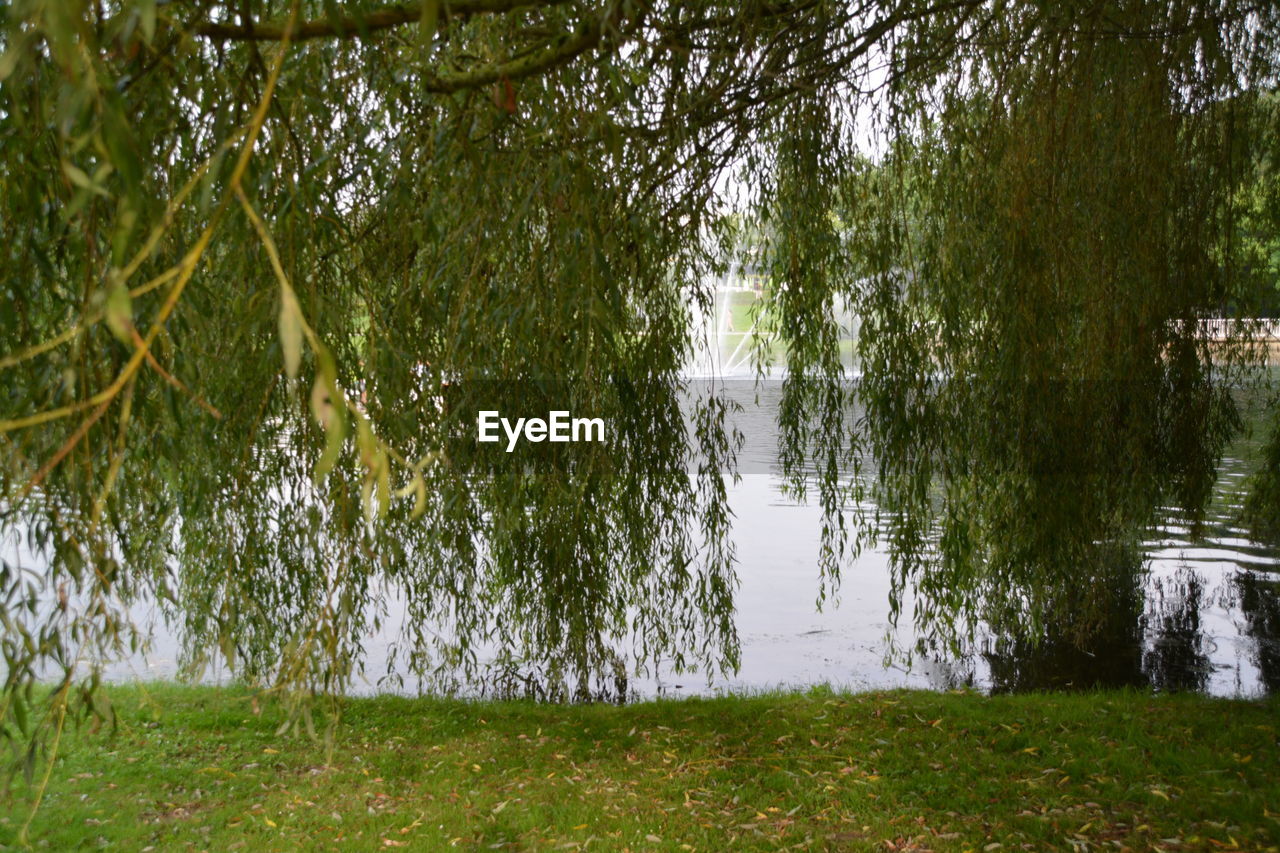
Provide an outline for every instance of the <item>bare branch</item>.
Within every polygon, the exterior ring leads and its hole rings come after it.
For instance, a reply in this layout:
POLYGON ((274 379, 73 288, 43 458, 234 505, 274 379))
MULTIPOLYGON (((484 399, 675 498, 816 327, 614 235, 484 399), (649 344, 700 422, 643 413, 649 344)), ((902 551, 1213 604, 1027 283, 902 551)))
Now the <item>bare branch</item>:
POLYGON ((513 80, 536 74, 569 61, 600 43, 607 21, 613 16, 607 12, 599 16, 587 18, 572 32, 561 36, 541 49, 509 60, 459 72, 426 76, 422 86, 429 91, 444 93, 479 87, 505 79, 513 80))
MULTIPOLYGON (((391 5, 371 11, 360 17, 349 15, 297 22, 290 28, 286 23, 238 24, 209 22, 196 25, 192 31, 199 36, 220 41, 283 41, 287 37, 294 42, 323 38, 352 38, 420 21, 422 16, 422 3, 391 5)), ((542 8, 561 5, 568 0, 452 0, 443 6, 449 16, 464 16, 477 13, 504 13, 528 7, 542 8)))

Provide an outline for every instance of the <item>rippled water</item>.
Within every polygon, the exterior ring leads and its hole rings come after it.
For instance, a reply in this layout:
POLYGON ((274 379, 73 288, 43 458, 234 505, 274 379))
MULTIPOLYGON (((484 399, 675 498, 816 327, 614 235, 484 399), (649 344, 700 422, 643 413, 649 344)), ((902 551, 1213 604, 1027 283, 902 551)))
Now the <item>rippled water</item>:
MULTIPOLYGON (((799 504, 782 495, 776 473, 776 413, 779 385, 742 383, 724 386, 743 408, 735 419, 746 440, 740 458, 742 479, 730 489, 739 577, 737 624, 742 643, 741 669, 735 676, 707 682, 705 675, 668 676, 629 685, 640 696, 802 687, 819 684, 858 689, 903 686, 945 688, 968 685, 991 690, 1018 690, 1106 685, 1198 690, 1218 695, 1252 695, 1280 691, 1280 551, 1252 543, 1236 524, 1239 485, 1256 462, 1257 441, 1240 440, 1223 462, 1217 492, 1200 538, 1193 541, 1185 527, 1170 519, 1149 537, 1144 612, 1136 624, 1129 619, 1087 651, 1050 644, 1032 650, 1000 648, 988 641, 958 661, 915 659, 909 669, 900 663, 886 665, 889 581, 887 555, 869 549, 845 567, 839 594, 817 611, 820 511, 816 506, 799 504)), ((176 673, 176 645, 154 613, 140 607, 138 617, 152 620, 156 633, 152 653, 110 666, 110 678, 171 677, 176 673)), ((393 613, 383 633, 367 639, 369 678, 384 672, 397 621, 393 613)), ((894 635, 904 649, 915 640, 906 625, 894 635)), ((360 693, 386 688, 375 680, 356 687, 360 693)))
MULTIPOLYGON (((775 384, 749 390, 725 387, 744 406, 738 422, 746 437, 742 455, 743 479, 731 492, 736 519, 734 536, 740 561, 739 628, 743 642, 742 667, 737 677, 712 684, 710 690, 805 686, 821 683, 858 688, 901 686, 944 688, 969 685, 989 690, 1020 690, 1104 685, 1196 690, 1218 695, 1256 695, 1280 690, 1280 550, 1251 542, 1237 524, 1241 485, 1259 459, 1258 437, 1246 437, 1235 443, 1224 458, 1215 495, 1197 539, 1170 515, 1146 540, 1145 608, 1141 619, 1117 626, 1086 651, 1050 643, 1033 650, 1004 648, 989 638, 959 660, 915 659, 908 670, 900 663, 885 665, 889 583, 887 556, 880 550, 867 550, 845 568, 838 601, 815 613, 819 509, 787 500, 770 470, 776 459, 775 415, 780 388, 775 384)), ((708 687, 696 678, 644 686, 649 692, 706 692, 708 687)), ((915 641, 905 618, 894 636, 904 649, 915 641)))

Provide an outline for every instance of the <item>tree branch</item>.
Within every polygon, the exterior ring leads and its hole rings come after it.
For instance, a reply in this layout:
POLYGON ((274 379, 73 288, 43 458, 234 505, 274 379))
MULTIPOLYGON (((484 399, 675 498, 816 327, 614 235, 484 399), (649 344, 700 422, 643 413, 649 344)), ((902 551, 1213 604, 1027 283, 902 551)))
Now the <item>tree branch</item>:
MULTIPOLYGON (((349 15, 297 22, 290 28, 286 23, 240 24, 208 22, 195 25, 191 30, 197 35, 217 41, 283 41, 286 37, 295 42, 320 38, 352 38, 420 21, 423 3, 393 4, 358 17, 349 15)), ((451 16, 462 16, 478 13, 504 13, 527 7, 545 7, 561 5, 568 0, 451 0, 440 5, 451 16)))
POLYGON ((607 11, 600 15, 587 18, 571 33, 563 35, 543 49, 505 61, 459 72, 425 76, 423 86, 428 92, 448 93, 482 86, 505 79, 514 80, 541 72, 571 60, 599 43, 608 23, 616 24, 614 12, 607 11))

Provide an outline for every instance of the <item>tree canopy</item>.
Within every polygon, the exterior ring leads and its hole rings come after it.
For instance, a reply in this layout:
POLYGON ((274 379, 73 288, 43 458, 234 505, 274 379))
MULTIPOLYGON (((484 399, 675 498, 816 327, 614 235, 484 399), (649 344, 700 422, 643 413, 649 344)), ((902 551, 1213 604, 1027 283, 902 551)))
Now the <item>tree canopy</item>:
POLYGON ((979 621, 1081 632, 1103 617, 1094 590, 1135 565, 1137 533, 1160 505, 1203 508, 1223 444, 1239 423, 1229 385, 1260 359, 1246 326, 1212 349, 1198 323, 1227 306, 1247 318, 1276 281, 1258 246, 1274 245, 1280 9, 1239 0, 1036 2, 1029 0, 693 0, 432 0, 394 5, 360 0, 16 0, 0 8, 0 448, 0 525, 36 558, 2 567, 5 732, 22 744, 41 726, 29 712, 32 684, 51 664, 92 712, 94 676, 72 677, 77 657, 109 655, 140 641, 126 611, 140 597, 160 601, 179 626, 193 668, 217 651, 242 674, 292 688, 341 692, 360 664, 362 640, 400 599, 409 613, 395 648, 409 671, 426 674, 475 664, 479 652, 541 673, 572 695, 617 672, 657 665, 733 667, 737 655, 726 483, 737 445, 718 394, 685 395, 694 324, 745 227, 759 237, 772 329, 788 352, 779 451, 791 488, 814 494, 824 510, 821 582, 829 589, 848 555, 878 537, 893 558, 895 601, 941 646, 962 638, 979 621), (477 410, 587 413, 610 422, 606 444, 540 445, 516 458, 474 440, 477 410), (861 321, 856 382, 841 366, 834 305, 850 305, 861 321))

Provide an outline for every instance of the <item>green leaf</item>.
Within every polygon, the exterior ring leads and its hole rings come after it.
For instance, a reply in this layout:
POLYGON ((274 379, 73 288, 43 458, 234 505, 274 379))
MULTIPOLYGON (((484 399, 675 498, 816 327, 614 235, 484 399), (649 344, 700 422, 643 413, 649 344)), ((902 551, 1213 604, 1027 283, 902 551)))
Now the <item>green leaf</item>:
POLYGON ((0 56, 0 82, 4 82, 14 71, 18 62, 23 56, 23 52, 26 47, 26 39, 20 39, 18 43, 5 50, 0 56))
POLYGON ((144 168, 139 151, 139 146, 126 115, 126 106, 118 93, 111 89, 104 92, 101 131, 102 142, 109 153, 111 162, 118 173, 125 192, 141 204, 142 200, 144 168))
POLYGON ((108 192, 101 186, 93 181, 87 173, 68 161, 64 161, 62 165, 64 172, 74 186, 104 197, 109 196, 108 192))
POLYGON ((129 244, 137 219, 136 211, 127 199, 121 199, 120 210, 118 214, 116 228, 112 238, 112 262, 115 267, 124 266, 127 261, 127 255, 129 244))
POLYGON ((374 477, 367 472, 362 482, 361 501, 361 506, 366 522, 372 522, 375 515, 375 505, 373 496, 374 488, 374 477))
POLYGON ((116 338, 127 345, 132 345, 133 319, 131 297, 127 285, 119 278, 118 271, 113 270, 110 276, 111 282, 104 303, 104 319, 109 329, 116 338))
POLYGON ((20 733, 25 737, 29 732, 29 720, 27 707, 24 698, 19 694, 15 694, 12 704, 14 719, 20 733))
POLYGON ((286 373, 290 379, 297 377, 300 368, 303 340, 303 332, 301 310, 296 297, 291 288, 282 288, 281 305, 279 316, 279 332, 286 373))
POLYGON ((337 383, 336 368, 333 358, 326 348, 322 347, 316 351, 318 373, 311 397, 312 412, 326 432, 326 446, 313 471, 312 477, 317 486, 329 474, 338 461, 346 435, 345 409, 337 383))
POLYGON ((376 492, 377 504, 377 513, 380 518, 385 518, 389 512, 391 496, 390 475, 390 464, 385 452, 380 446, 377 451, 377 488, 376 492))
POLYGON ((138 12, 141 29, 145 40, 149 45, 154 37, 157 18, 157 0, 138 0, 138 12))
POLYGON ((357 448, 360 454, 362 464, 372 473, 374 469, 377 451, 377 440, 373 433, 372 428, 367 418, 357 416, 357 448))
POLYGON ((415 519, 421 516, 426 508, 426 486, 425 481, 420 471, 415 471, 413 476, 407 484, 395 492, 395 496, 403 498, 413 494, 415 501, 410 517, 415 519))

